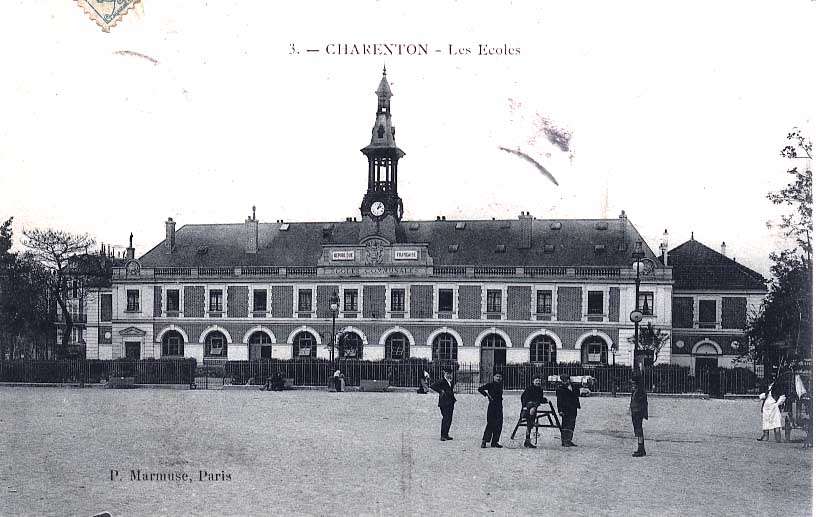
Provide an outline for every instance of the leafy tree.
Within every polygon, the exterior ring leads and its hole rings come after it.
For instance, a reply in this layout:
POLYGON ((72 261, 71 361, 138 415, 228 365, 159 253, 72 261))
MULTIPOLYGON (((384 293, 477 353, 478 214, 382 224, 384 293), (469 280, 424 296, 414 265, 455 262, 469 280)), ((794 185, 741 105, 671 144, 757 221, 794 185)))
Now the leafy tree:
POLYGON ((0 260, 8 256, 12 245, 12 241, 13 229, 12 231, 13 216, 0 225, 0 260))
MULTIPOLYGON (((83 279, 70 269, 76 262, 76 257, 83 253, 87 254, 88 248, 94 244, 94 240, 87 234, 78 235, 60 230, 51 229, 39 230, 23 231, 26 238, 24 245, 30 249, 33 257, 50 273, 49 282, 49 292, 58 306, 65 321, 57 356, 67 356, 68 346, 74 322, 68 303, 69 289, 83 289, 83 279)), ((81 294, 77 295, 81 299, 81 294)))
POLYGON ((786 172, 792 177, 790 182, 783 190, 769 193, 767 197, 773 204, 791 207, 791 212, 783 215, 778 226, 791 241, 792 247, 771 253, 770 257, 773 262, 771 269, 772 277, 769 287, 769 292, 758 311, 747 323, 747 333, 752 345, 751 355, 754 360, 764 363, 766 375, 771 375, 771 367, 785 368, 811 356, 812 342, 812 229, 812 142, 795 129, 786 136, 790 143, 780 151, 783 157, 796 161, 796 165, 786 172))
POLYGON ((669 340, 670 334, 665 331, 656 329, 650 321, 646 325, 639 328, 638 339, 639 343, 635 345, 635 340, 634 336, 630 336, 627 341, 635 346, 635 351, 646 351, 651 353, 647 357, 652 366, 656 361, 658 356, 663 347, 669 340))
POLYGON ((13 243, 12 217, 0 225, 0 359, 36 355, 39 350, 46 349, 53 332, 47 285, 48 273, 28 254, 17 254, 10 251, 13 243))

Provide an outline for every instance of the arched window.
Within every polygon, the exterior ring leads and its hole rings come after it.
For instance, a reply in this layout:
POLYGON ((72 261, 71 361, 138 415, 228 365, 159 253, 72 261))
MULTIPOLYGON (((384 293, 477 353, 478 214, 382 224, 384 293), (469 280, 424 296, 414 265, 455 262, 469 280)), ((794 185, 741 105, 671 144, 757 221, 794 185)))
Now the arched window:
POLYGON ((316 357, 317 348, 314 336, 309 332, 304 331, 299 333, 294 337, 292 345, 293 347, 293 357, 316 357))
POLYGON ((363 348, 362 340, 359 335, 353 332, 347 332, 341 335, 339 343, 340 358, 351 359, 362 359, 362 346, 363 348))
POLYGON ((214 331, 207 334, 205 340, 204 353, 205 357, 222 358, 227 358, 227 341, 223 333, 219 331, 214 331))
POLYGON ((271 339, 267 333, 261 331, 257 331, 250 335, 249 340, 249 345, 267 345, 271 344, 271 339))
POLYGON ((184 354, 184 340, 182 336, 179 332, 173 330, 165 333, 165 334, 162 338, 162 348, 161 353, 162 357, 182 357, 184 354))
POLYGON ((403 333, 395 332, 388 336, 385 342, 385 359, 398 360, 407 359, 410 357, 409 350, 409 343, 408 339, 403 333))
POLYGON ((458 345, 455 337, 448 333, 441 333, 434 338, 432 345, 432 361, 456 361, 457 359, 458 345))
MULTIPOLYGON (((272 357, 272 349, 271 344, 272 340, 267 333, 260 331, 256 331, 250 335, 249 340, 250 349, 254 346, 257 352, 259 347, 260 359, 268 359, 272 357)), ((250 356, 254 353, 250 350, 250 356)))
POLYGON ((599 337, 595 336, 591 336, 584 340, 581 347, 581 351, 582 363, 591 364, 607 364, 607 345, 605 341, 599 337))
POLYGON ((493 333, 484 337, 481 342, 481 348, 505 348, 506 346, 505 340, 499 334, 493 333))
POLYGON ((534 338, 530 346, 530 363, 546 363, 555 364, 557 355, 557 347, 552 337, 544 335, 539 335, 534 338))

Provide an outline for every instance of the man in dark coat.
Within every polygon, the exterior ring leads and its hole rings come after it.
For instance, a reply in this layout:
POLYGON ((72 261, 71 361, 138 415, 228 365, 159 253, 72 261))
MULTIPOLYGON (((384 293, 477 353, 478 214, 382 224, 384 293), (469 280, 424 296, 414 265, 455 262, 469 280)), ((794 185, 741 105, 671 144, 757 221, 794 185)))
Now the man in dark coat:
POLYGON ((561 443, 563 447, 573 447, 577 446, 572 440, 574 432, 577 414, 577 410, 581 408, 579 395, 571 384, 569 375, 564 374, 560 376, 560 382, 556 390, 558 412, 561 418, 562 429, 561 430, 561 443))
POLYGON ((538 406, 546 402, 541 385, 541 377, 537 375, 533 377, 532 384, 525 389, 521 396, 522 410, 524 412, 527 426, 524 446, 528 448, 535 448, 530 439, 531 433, 536 421, 538 406))
POLYGON ((455 404, 456 400, 453 389, 454 384, 452 370, 447 368, 443 370, 443 378, 431 385, 430 388, 439 394, 438 406, 442 416, 440 441, 445 441, 454 439, 449 434, 455 404))
POLYGON ((630 404, 630 411, 635 435, 637 439, 638 447, 636 451, 631 455, 634 457, 642 457, 646 455, 644 441, 644 436, 642 424, 644 419, 648 419, 648 404, 647 395, 643 385, 643 381, 641 375, 633 375, 631 380, 632 394, 630 404))
POLYGON ((489 382, 478 388, 478 392, 489 400, 487 411, 487 423, 483 435, 481 444, 481 448, 485 448, 489 440, 492 448, 501 448, 503 447, 499 442, 503 424, 503 398, 502 373, 494 373, 492 382, 489 382))

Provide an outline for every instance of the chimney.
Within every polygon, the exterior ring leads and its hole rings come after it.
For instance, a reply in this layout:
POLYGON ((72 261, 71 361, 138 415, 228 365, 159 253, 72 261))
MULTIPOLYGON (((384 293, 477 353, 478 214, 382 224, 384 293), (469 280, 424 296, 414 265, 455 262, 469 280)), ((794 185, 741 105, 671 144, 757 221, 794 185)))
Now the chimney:
POLYGON ((133 260, 135 257, 135 250, 133 246, 133 236, 132 231, 129 238, 129 245, 127 249, 126 247, 126 256, 127 260, 133 260))
POLYGON ((528 213, 522 212, 519 216, 520 225, 519 242, 518 247, 521 249, 527 249, 531 248, 532 224, 532 218, 528 213))
POLYGON ((668 266, 668 257, 667 253, 668 249, 668 234, 667 229, 664 229, 663 238, 660 245, 660 249, 662 257, 662 261, 664 266, 668 266))
POLYGON ((628 248, 627 235, 626 230, 628 218, 624 210, 622 210, 619 216, 620 225, 620 236, 619 251, 625 252, 628 248))
POLYGON ((727 256, 727 250, 726 243, 723 241, 721 245, 721 250, 720 252, 723 256, 727 256))
POLYGON ((166 227, 166 239, 164 245, 164 254, 172 254, 175 246, 175 222, 170 216, 165 223, 166 227))
POLYGON ((258 250, 258 222, 255 216, 256 207, 252 206, 252 216, 247 218, 245 222, 245 252, 249 254, 256 254, 258 250))

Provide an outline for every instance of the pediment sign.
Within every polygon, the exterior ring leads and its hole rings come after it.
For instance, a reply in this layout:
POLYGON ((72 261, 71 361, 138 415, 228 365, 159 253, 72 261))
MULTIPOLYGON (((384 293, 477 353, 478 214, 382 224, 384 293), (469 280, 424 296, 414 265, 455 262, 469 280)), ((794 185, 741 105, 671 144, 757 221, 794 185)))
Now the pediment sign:
POLYGON ((129 327, 120 331, 119 334, 122 336, 138 337, 142 337, 146 335, 146 332, 142 330, 135 327, 129 327))
POLYGON ((433 266, 433 259, 429 256, 426 244, 392 244, 380 239, 366 239, 362 244, 354 246, 325 246, 324 251, 318 264, 318 275, 334 277, 372 277, 377 278, 390 277, 426 276, 430 273, 426 270, 433 266))

